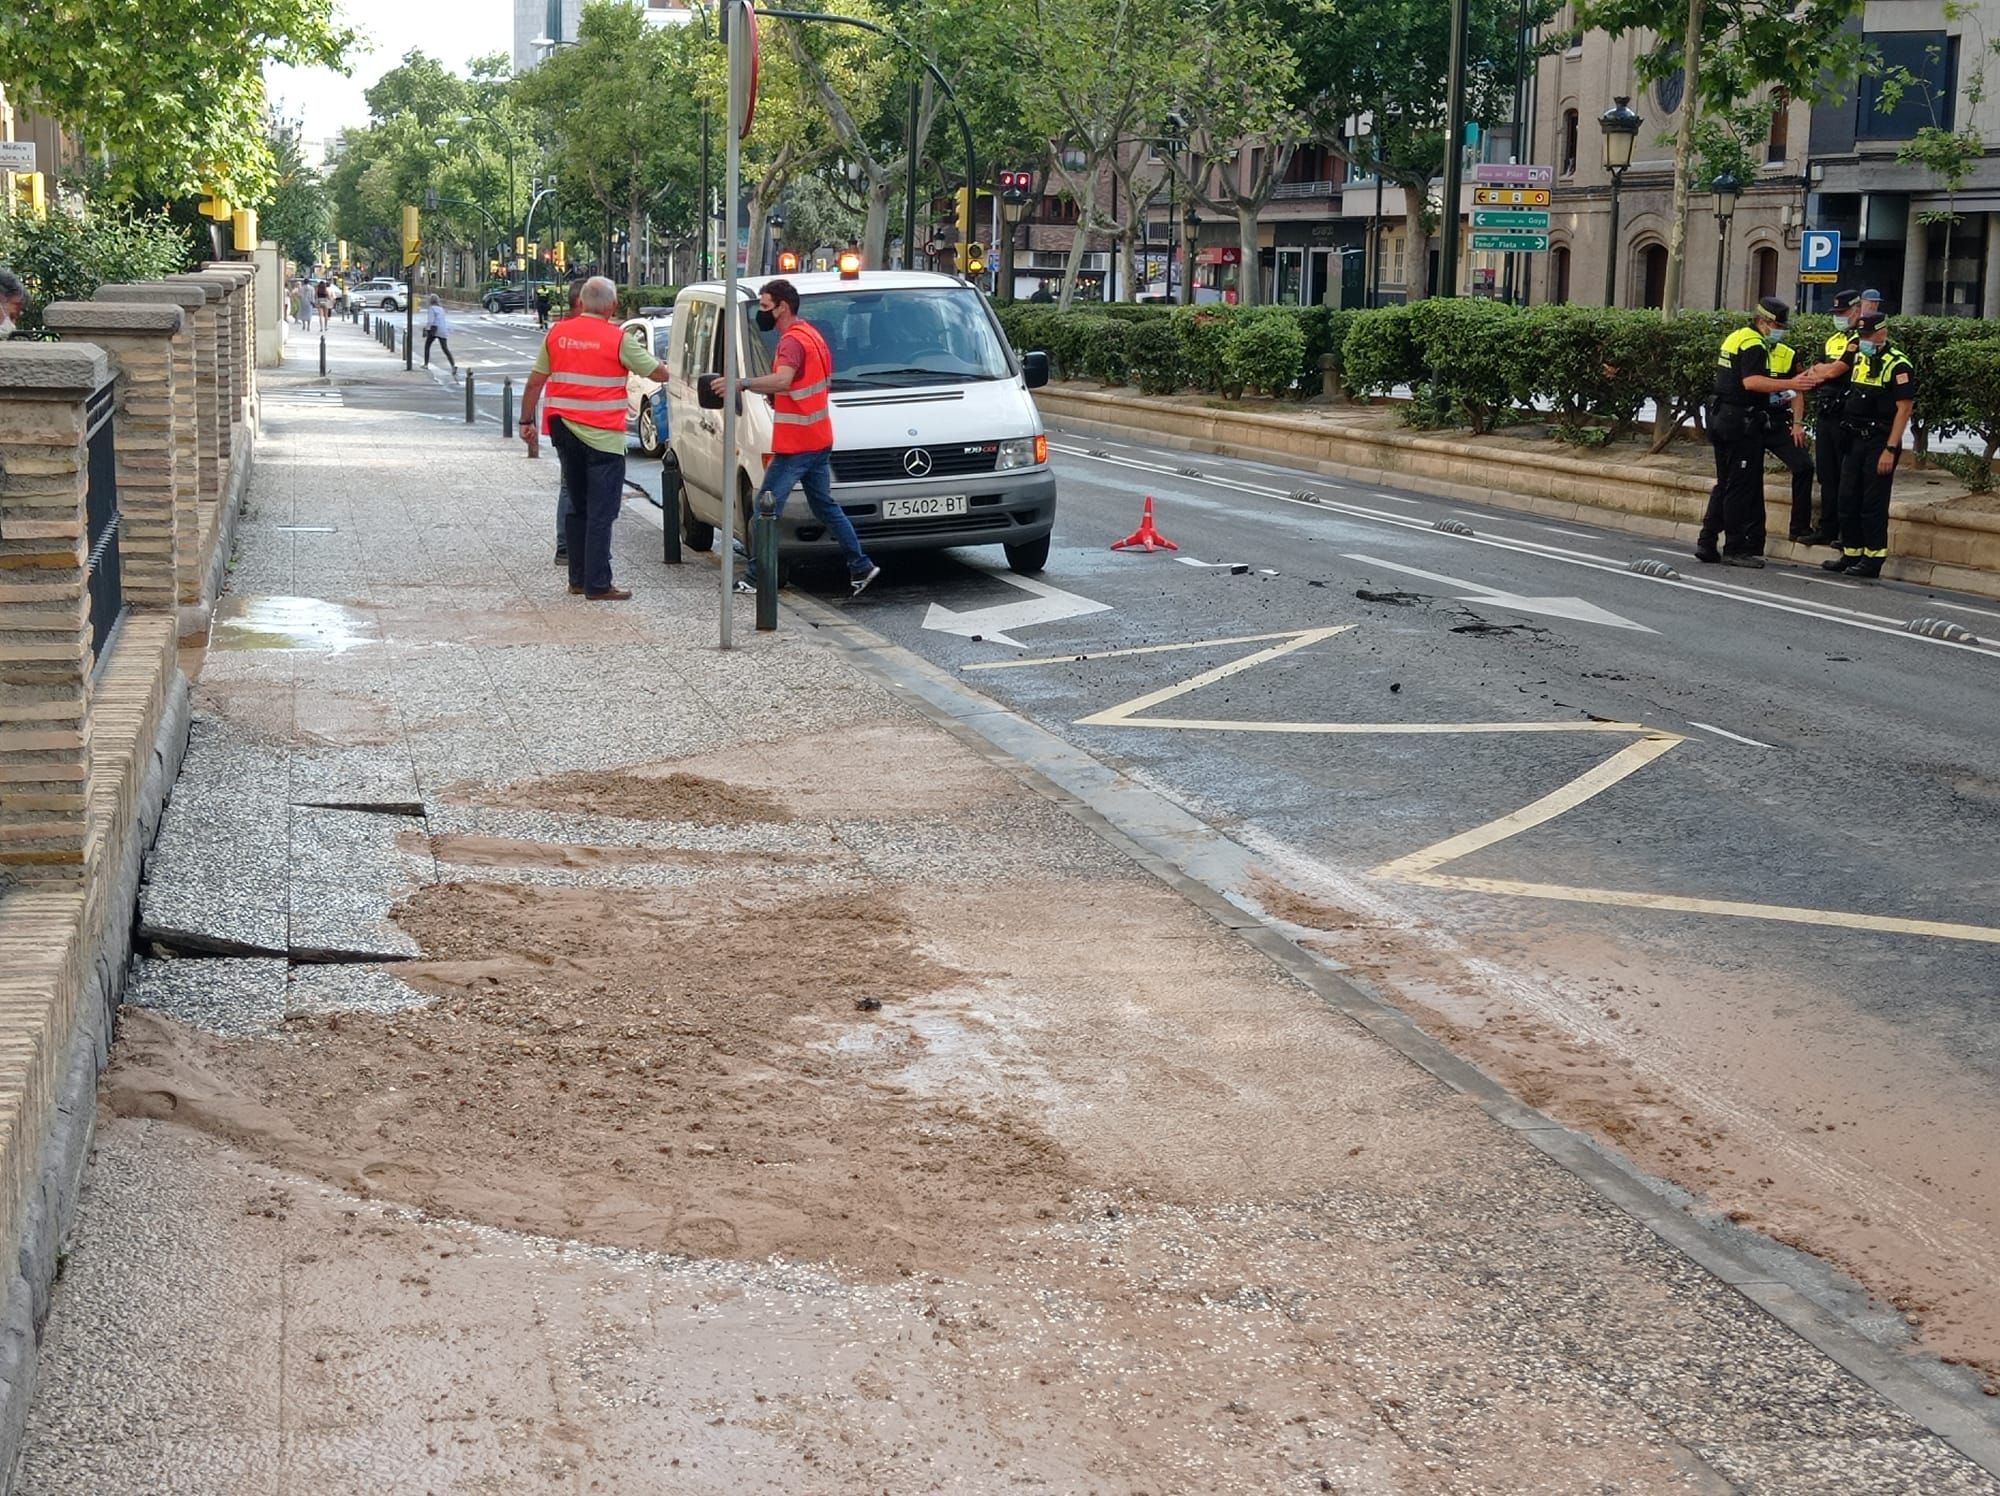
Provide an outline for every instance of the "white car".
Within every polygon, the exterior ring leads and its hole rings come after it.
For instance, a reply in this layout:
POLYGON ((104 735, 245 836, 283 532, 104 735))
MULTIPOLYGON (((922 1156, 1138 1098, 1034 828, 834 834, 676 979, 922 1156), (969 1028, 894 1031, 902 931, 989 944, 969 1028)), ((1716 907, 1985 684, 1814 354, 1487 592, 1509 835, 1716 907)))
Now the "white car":
MULTIPOLYGON (((802 273, 787 277, 801 294, 800 314, 823 334, 834 359, 829 401, 833 428, 832 491, 869 553, 1000 543, 1012 570, 1032 575, 1047 564, 1057 496, 1045 432, 1030 390, 1048 381, 1048 360, 1042 352, 1015 356, 981 292, 954 276, 922 272, 802 273)), ((676 300, 667 386, 671 444, 682 478, 681 521, 684 540, 692 550, 709 550, 726 501, 734 503, 736 535, 747 538, 751 503, 771 448, 772 408, 763 396, 743 396, 736 454, 723 452, 721 412, 697 392, 700 376, 717 371, 725 286, 710 281, 682 289, 676 300)), ((834 543, 798 495, 780 520, 780 561, 834 553, 834 543)), ((768 371, 777 334, 756 332, 750 323, 760 280, 743 280, 732 318, 751 375, 768 371)))
POLYGON ((402 309, 409 301, 409 291, 406 283, 387 277, 377 277, 352 290, 351 298, 364 308, 394 311, 402 309))
MULTIPOLYGON (((628 434, 636 434, 643 455, 652 458, 663 457, 668 447, 662 404, 657 398, 666 385, 632 373, 628 378, 628 434)), ((664 308, 646 308, 637 316, 621 323, 625 336, 636 340, 659 361, 666 362, 669 357, 673 312, 664 308)))

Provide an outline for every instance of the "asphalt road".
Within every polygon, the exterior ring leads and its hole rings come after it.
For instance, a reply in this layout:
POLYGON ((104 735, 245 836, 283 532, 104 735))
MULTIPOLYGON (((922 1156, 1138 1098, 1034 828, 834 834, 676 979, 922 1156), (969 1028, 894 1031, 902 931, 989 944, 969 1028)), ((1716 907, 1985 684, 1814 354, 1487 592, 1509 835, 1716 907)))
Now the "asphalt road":
MULTIPOLYGON (((1061 495, 1054 552, 1037 589, 1008 576, 997 548, 894 560, 853 617, 1102 758, 1137 772, 1263 855, 1270 882, 1228 894, 1294 925, 1301 940, 1557 1115, 1591 1129, 1716 1209, 1823 1253, 1923 1320, 1941 1349, 2000 1364, 2000 1085, 2000 602, 1789 567, 1721 572, 1668 544, 1269 466, 1052 432, 1061 495), (1176 553, 1113 553, 1149 493, 1176 553), (1944 620, 1970 636, 1954 642, 1907 631, 1916 620, 1944 620)), ((537 339, 528 318, 462 315, 453 342, 462 364, 524 373, 537 339)), ((415 404, 441 420, 462 419, 462 397, 444 381, 415 404)), ((803 568, 794 585, 832 598, 842 590, 838 569, 803 568)), ((634 460, 631 476, 657 494, 657 464, 634 460)))

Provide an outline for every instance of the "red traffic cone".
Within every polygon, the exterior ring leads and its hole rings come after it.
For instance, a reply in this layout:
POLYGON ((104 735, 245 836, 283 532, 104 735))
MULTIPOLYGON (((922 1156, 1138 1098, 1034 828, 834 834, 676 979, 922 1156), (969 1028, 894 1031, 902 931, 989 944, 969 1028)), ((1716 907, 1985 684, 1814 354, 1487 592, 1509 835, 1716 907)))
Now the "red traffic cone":
POLYGON ((1142 547, 1149 554, 1156 549, 1178 550, 1178 546, 1159 533, 1154 524, 1152 495, 1146 495, 1144 501, 1142 519, 1139 528, 1130 536, 1111 545, 1111 550, 1142 547))

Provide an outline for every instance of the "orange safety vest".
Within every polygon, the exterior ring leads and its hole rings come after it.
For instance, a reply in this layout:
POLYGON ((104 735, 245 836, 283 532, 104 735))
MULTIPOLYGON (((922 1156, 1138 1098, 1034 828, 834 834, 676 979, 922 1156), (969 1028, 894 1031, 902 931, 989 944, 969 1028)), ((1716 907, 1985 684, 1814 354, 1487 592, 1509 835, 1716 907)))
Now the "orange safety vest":
POLYGON ((545 343, 550 365, 542 403, 543 431, 548 432, 548 419, 558 414, 576 424, 623 431, 628 413, 628 373, 621 359, 623 332, 615 323, 586 313, 563 320, 550 328, 545 343))
POLYGON ((805 348, 805 360, 789 389, 772 395, 773 418, 772 449, 774 453, 815 452, 833 447, 834 440, 828 400, 833 360, 823 336, 811 324, 799 319, 793 323, 787 335, 796 335, 805 348))

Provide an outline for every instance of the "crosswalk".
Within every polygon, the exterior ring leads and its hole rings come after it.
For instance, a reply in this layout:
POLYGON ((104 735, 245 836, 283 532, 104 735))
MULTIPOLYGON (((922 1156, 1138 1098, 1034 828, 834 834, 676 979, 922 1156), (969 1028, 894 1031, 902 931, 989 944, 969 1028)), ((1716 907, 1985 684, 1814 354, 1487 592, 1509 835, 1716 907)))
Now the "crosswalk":
POLYGON ((342 390, 297 387, 288 389, 270 390, 263 393, 260 398, 262 405, 294 405, 314 407, 344 406, 344 399, 342 390))

